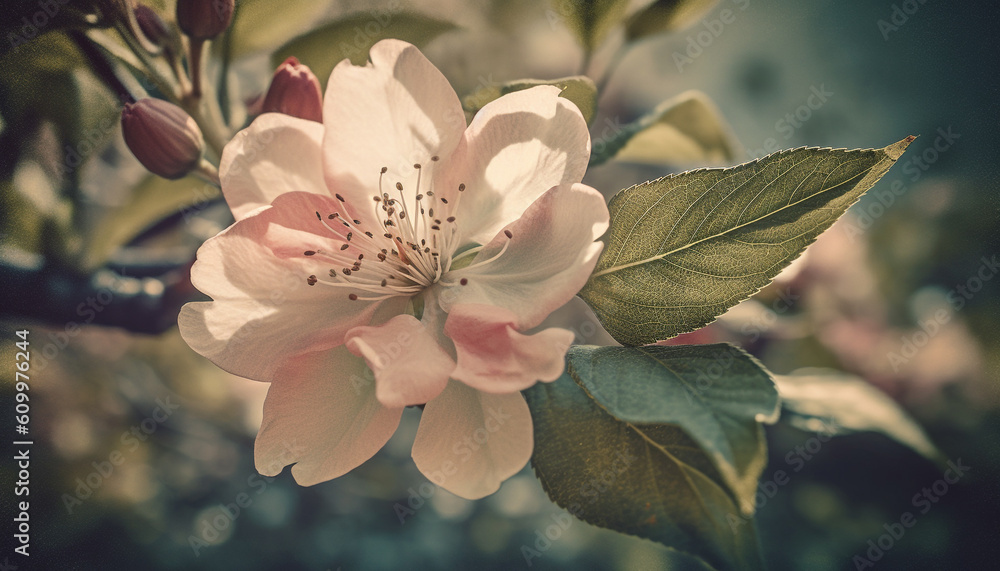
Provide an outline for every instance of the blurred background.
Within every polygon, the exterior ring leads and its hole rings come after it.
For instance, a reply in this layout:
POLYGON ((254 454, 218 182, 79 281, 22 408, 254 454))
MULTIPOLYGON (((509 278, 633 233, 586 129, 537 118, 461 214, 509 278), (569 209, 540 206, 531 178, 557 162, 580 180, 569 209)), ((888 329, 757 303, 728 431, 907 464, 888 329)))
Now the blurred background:
MULTIPOLYGON (((1000 550, 1000 283, 994 261, 999 258, 997 14, 987 2, 721 0, 703 19, 711 21, 728 8, 734 17, 715 34, 706 22, 638 42, 609 77, 592 130, 595 146, 662 101, 693 88, 706 92, 731 126, 732 152, 712 165, 734 164, 795 146, 883 147, 910 134, 920 136, 889 174, 772 285, 683 343, 729 341, 748 349, 778 375, 823 366, 863 380, 886 392, 914 416, 946 457, 970 469, 921 514, 912 499, 943 476, 939 467, 883 435, 863 432, 824 440, 784 422, 769 428, 770 460, 763 483, 781 469, 791 477, 761 504, 756 518, 770 569, 847 570, 906 511, 916 514, 916 524, 873 564, 880 569, 994 569, 1000 550)), ((120 96, 106 86, 79 38, 55 25, 15 46, 8 32, 21 29, 20 14, 2 17, 5 43, 0 62, 0 226, 2 363, 14 363, 16 330, 31 330, 31 565, 6 546, 0 558, 26 569, 520 569, 529 567, 522 553, 560 513, 527 467, 487 499, 470 503, 441 490, 420 498, 424 479, 408 457, 420 412, 408 409, 399 430, 384 451, 346 477, 305 489, 296 485, 287 470, 274 479, 258 476, 251 457, 267 385, 230 376, 188 349, 174 327, 179 305, 198 296, 186 279, 196 246, 229 224, 228 211, 213 188, 190 178, 170 183, 147 174, 124 146, 119 129, 120 96)), ((227 89, 233 101, 250 100, 266 88, 273 67, 261 50, 278 45, 320 23, 371 10, 412 11, 444 23, 422 48, 462 95, 521 78, 551 79, 581 73, 583 55, 555 5, 529 0, 404 2, 275 2, 248 0, 238 3, 236 29, 246 44, 218 42, 237 54, 227 89), (266 28, 240 31, 240 10, 258 10, 282 5, 266 28)), ((574 521, 530 567, 540 569, 687 569, 660 546, 574 521)), ((611 161, 590 171, 585 181, 609 196, 629 185, 702 164, 611 161)), ((580 343, 607 343, 582 301, 553 317, 581 332, 580 343)), ((0 372, 4 434, 13 434, 15 385, 11 366, 0 372)), ((15 463, 0 462, 3 514, 15 514, 15 463)), ((589 64, 591 75, 600 76, 614 50, 600 50, 589 64)), ((7 518, 3 544, 9 544, 13 527, 7 518)))

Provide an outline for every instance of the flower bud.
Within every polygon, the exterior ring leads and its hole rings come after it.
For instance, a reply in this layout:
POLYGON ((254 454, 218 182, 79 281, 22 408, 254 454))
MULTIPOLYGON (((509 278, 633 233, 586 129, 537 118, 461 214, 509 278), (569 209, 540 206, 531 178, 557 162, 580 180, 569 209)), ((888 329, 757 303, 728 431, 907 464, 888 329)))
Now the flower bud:
POLYGON ((154 45, 158 47, 162 47, 168 45, 170 41, 169 32, 165 23, 159 15, 151 8, 142 4, 138 4, 133 11, 139 28, 143 35, 154 45))
POLYGON ((146 169, 155 174, 168 179, 177 179, 186 175, 196 168, 201 160, 204 143, 203 136, 195 121, 180 107, 159 99, 145 98, 133 104, 126 104, 122 113, 122 129, 126 145, 146 169))
POLYGON ((289 57, 277 68, 263 103, 262 111, 281 113, 312 121, 322 122, 322 97, 320 85, 318 79, 308 66, 302 64, 294 57, 289 57))
POLYGON ((195 40, 209 40, 221 34, 229 25, 232 19, 235 0, 177 0, 176 13, 178 25, 187 36, 195 40))

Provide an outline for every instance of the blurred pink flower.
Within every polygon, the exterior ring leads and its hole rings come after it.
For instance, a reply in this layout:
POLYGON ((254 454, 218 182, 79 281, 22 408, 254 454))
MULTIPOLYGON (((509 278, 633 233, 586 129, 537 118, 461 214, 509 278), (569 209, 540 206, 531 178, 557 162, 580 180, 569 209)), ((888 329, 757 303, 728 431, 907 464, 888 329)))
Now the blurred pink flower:
POLYGON ((325 96, 322 124, 276 113, 263 114, 226 146, 220 167, 223 192, 238 222, 201 246, 191 281, 215 301, 186 304, 178 318, 182 334, 191 347, 231 373, 271 383, 254 452, 258 471, 272 476, 290 462, 295 480, 306 486, 343 475, 373 456, 396 430, 404 406, 426 404, 411 452, 417 467, 438 485, 470 500, 490 494, 528 462, 533 446, 531 416, 519 390, 560 377, 573 333, 556 327, 524 335, 574 296, 589 278, 602 246, 596 240, 608 227, 608 211, 600 193, 580 183, 589 161, 590 139, 582 114, 553 87, 544 86, 509 94, 485 106, 468 127, 458 98, 445 77, 412 45, 388 39, 373 46, 366 68, 341 62, 332 73, 325 96))

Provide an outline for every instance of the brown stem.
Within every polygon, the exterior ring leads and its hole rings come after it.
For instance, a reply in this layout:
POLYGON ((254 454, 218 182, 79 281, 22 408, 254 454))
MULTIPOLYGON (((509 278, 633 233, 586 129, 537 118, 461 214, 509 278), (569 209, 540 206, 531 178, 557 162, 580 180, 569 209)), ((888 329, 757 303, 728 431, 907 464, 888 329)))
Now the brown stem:
POLYGON ((192 38, 189 43, 189 73, 191 80, 191 89, 190 96, 196 100, 201 98, 202 94, 201 84, 203 72, 202 67, 202 57, 204 50, 205 41, 200 39, 194 39, 192 38))

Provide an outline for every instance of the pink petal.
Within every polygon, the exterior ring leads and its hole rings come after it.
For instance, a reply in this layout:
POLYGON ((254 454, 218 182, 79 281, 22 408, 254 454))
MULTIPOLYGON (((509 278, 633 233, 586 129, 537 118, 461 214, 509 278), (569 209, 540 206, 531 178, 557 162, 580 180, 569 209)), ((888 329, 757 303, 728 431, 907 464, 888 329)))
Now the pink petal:
POLYGON ((526 402, 518 392, 502 395, 483 393, 453 380, 438 397, 428 403, 423 411, 412 451, 415 464, 428 479, 462 498, 477 499, 495 492, 503 481, 521 470, 529 460, 533 449, 532 421, 526 402))
POLYGON ((426 403, 440 394, 456 364, 419 321, 411 315, 397 315, 379 327, 361 326, 348 331, 346 338, 346 347, 354 354, 365 359, 376 378, 376 396, 383 405, 391 407, 401 407, 426 403))
POLYGON ((566 329, 551 328, 532 335, 524 335, 516 331, 516 316, 508 310, 486 305, 460 304, 452 307, 445 325, 445 332, 454 342, 457 353, 457 366, 451 376, 476 389, 491 393, 509 393, 526 389, 538 381, 550 382, 560 377, 564 370, 564 357, 574 338, 574 334, 566 329))
POLYGON ((424 168, 423 184, 427 185, 434 170, 453 152, 466 126, 464 113, 458 98, 448 81, 414 46, 398 40, 383 40, 374 45, 370 52, 370 62, 366 67, 355 66, 345 59, 333 70, 326 90, 323 115, 327 128, 324 143, 326 181, 334 188, 340 188, 349 201, 361 201, 368 207, 373 196, 382 192, 379 185, 381 168, 387 167, 382 189, 397 198, 395 183, 401 182, 410 197, 416 194, 417 163, 424 168), (442 161, 431 161, 436 156, 442 161))
POLYGON ((249 127, 238 133, 224 149, 219 169, 223 193, 236 219, 241 219, 255 209, 269 204, 278 196, 286 192, 299 191, 331 196, 323 177, 322 148, 324 129, 321 124, 277 113, 260 115, 249 127))
POLYGON ((520 217, 527 207, 553 185, 581 182, 590 158, 590 137, 586 123, 576 106, 564 98, 558 97, 559 89, 552 86, 540 86, 505 95, 483 107, 466 130, 462 142, 452 159, 452 166, 435 181, 435 192, 440 196, 448 196, 452 202, 459 184, 465 184, 456 218, 465 242, 485 243, 506 225, 520 217))
POLYGON ((376 400, 373 382, 363 360, 353 357, 342 347, 333 350, 306 354, 283 364, 270 387, 264 405, 263 420, 255 445, 255 464, 261 475, 272 476, 280 473, 284 466, 294 463, 292 473, 298 483, 307 486, 341 476, 370 459, 388 440, 397 428, 403 408, 387 408, 376 400))
POLYGON ((469 267, 447 273, 446 291, 440 294, 441 307, 450 312, 453 305, 466 303, 492 305, 512 311, 517 317, 517 329, 524 330, 535 327, 553 311, 567 302, 585 285, 596 263, 602 247, 601 242, 595 242, 608 227, 609 214, 601 194, 585 184, 554 186, 532 203, 519 219, 499 232, 476 257, 469 267), (506 252, 488 264, 476 265, 499 254, 508 240, 507 231, 512 234, 506 252))
POLYGON ((334 260, 349 266, 355 255, 352 247, 342 252, 336 245, 341 243, 316 218, 315 211, 333 200, 313 193, 286 193, 274 200, 274 205, 255 211, 202 245, 191 273, 192 284, 215 301, 190 303, 183 307, 178 319, 181 335, 192 348, 225 370, 237 375, 263 381, 273 380, 278 366, 295 355, 329 348, 342 344, 347 331, 357 325, 382 322, 390 316, 401 313, 408 301, 404 298, 394 298, 378 303, 349 299, 349 290, 321 285, 308 286, 307 279, 310 275, 325 276, 333 262, 304 254, 308 250, 332 250, 334 260))

